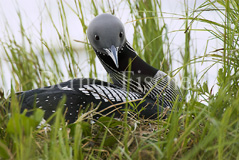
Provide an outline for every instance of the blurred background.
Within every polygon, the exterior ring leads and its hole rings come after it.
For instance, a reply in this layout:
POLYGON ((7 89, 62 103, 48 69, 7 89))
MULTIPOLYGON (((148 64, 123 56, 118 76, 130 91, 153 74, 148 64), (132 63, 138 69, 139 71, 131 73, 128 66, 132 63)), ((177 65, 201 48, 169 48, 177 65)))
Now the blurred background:
POLYGON ((113 14, 122 20, 125 26, 128 41, 131 43, 141 57, 153 66, 166 72, 175 78, 178 84, 186 90, 199 83, 208 82, 209 89, 213 87, 213 92, 217 91, 216 79, 218 68, 221 66, 211 61, 189 62, 191 60, 212 52, 222 47, 220 40, 213 38, 213 34, 209 31, 214 29, 214 25, 193 19, 199 18, 220 23, 224 22, 220 17, 220 13, 205 6, 208 2, 203 0, 187 1, 183 0, 151 1, 119 1, 115 0, 101 1, 100 0, 92 1, 85 0, 81 1, 73 1, 55 0, 49 1, 37 0, 33 1, 29 0, 4 0, 0 2, 0 64, 1 70, 0 87, 4 90, 5 96, 10 94, 11 84, 15 91, 22 91, 56 83, 73 78, 80 77, 89 77, 96 78, 107 81, 108 78, 106 73, 88 44, 86 33, 89 22, 97 15, 104 12, 113 14), (181 67, 187 65, 186 69, 181 67))

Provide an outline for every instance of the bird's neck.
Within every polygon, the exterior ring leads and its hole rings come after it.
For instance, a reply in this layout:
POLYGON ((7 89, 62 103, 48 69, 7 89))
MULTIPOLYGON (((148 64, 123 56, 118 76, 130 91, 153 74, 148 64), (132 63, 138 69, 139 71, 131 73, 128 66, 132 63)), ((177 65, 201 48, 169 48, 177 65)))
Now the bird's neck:
POLYGON ((140 90, 140 92, 142 92, 143 86, 146 82, 144 81, 151 80, 155 75, 159 71, 148 64, 139 57, 134 50, 129 44, 127 41, 124 46, 122 48, 118 53, 118 57, 119 67, 117 68, 112 59, 107 55, 105 55, 101 53, 96 53, 102 64, 106 70, 110 75, 113 81, 113 83, 119 86, 124 87, 129 81, 129 77, 130 79, 130 89, 133 91, 140 90))
POLYGON ((132 72, 132 73, 133 78, 135 74, 136 77, 141 76, 152 77, 156 74, 158 70, 154 68, 141 59, 136 53, 134 49, 132 48, 128 42, 126 42, 126 43, 123 48, 123 49, 119 51, 118 55, 119 61, 119 66, 118 71, 122 72, 123 71, 128 71, 132 72))
POLYGON ((127 41, 123 48, 118 54, 119 67, 117 68, 114 63, 112 59, 107 55, 100 53, 96 53, 100 60, 106 70, 110 75, 114 84, 119 86, 123 89, 129 89, 130 91, 137 92, 142 95, 146 95, 154 100, 157 100, 159 104, 165 107, 166 106, 172 107, 173 103, 176 99, 178 95, 181 101, 182 94, 177 86, 176 86, 174 81, 165 73, 152 67, 140 58, 129 44, 127 41))

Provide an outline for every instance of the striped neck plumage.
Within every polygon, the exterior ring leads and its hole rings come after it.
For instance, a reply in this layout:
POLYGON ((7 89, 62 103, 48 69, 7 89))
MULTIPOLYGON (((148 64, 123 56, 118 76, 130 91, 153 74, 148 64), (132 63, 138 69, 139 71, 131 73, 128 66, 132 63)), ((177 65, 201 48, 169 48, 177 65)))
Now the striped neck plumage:
POLYGON ((117 67, 113 61, 111 57, 106 54, 99 52, 96 49, 95 51, 102 64, 106 70, 110 75, 114 84, 126 89, 127 89, 128 86, 131 92, 132 91, 142 93, 146 92, 145 90, 144 79, 148 77, 151 78, 157 73, 157 70, 146 63, 137 55, 135 51, 130 45, 126 40, 126 42, 118 51, 118 58, 119 66, 117 67))
POLYGON ((118 57, 119 65, 117 68, 111 57, 110 57, 105 54, 95 51, 105 69, 110 75, 114 84, 126 90, 128 89, 131 91, 136 92, 143 95, 147 94, 147 96, 152 98, 152 99, 161 101, 166 106, 172 107, 172 101, 176 100, 177 95, 181 95, 180 91, 177 87, 172 79, 163 72, 156 69, 149 65, 138 56, 135 51, 127 41, 118 51, 118 57))

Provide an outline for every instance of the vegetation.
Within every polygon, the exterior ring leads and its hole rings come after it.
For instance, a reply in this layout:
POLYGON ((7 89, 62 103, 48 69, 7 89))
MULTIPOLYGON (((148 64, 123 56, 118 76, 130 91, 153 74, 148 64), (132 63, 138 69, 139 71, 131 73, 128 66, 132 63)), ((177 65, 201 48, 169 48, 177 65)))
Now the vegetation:
MULTIPOLYGON (((67 25, 67 16, 65 12, 65 7, 70 7, 75 14, 79 17, 84 33, 86 33, 85 13, 82 2, 76 0, 74 9, 63 0, 58 0, 58 7, 63 29, 55 27, 53 17, 49 14, 58 36, 61 46, 60 50, 53 47, 43 39, 41 30, 39 31, 41 46, 35 46, 22 24, 20 26, 22 37, 22 43, 15 41, 14 33, 8 32, 8 42, 0 41, 3 49, 3 54, 11 66, 12 81, 11 102, 10 110, 6 109, 7 99, 0 89, 0 158, 5 159, 133 159, 239 159, 239 153, 239 85, 238 76, 239 63, 238 59, 239 53, 238 47, 239 21, 239 4, 237 0, 219 0, 215 1, 207 0, 197 8, 189 9, 187 5, 188 1, 184 0, 186 14, 177 17, 185 21, 185 42, 181 66, 175 72, 182 71, 183 75, 182 79, 189 79, 182 84, 182 89, 185 95, 185 101, 174 107, 166 119, 151 120, 139 119, 128 119, 116 120, 110 117, 102 117, 92 125, 90 114, 85 114, 78 119, 77 123, 66 125, 60 109, 54 114, 55 122, 51 125, 51 129, 47 131, 46 126, 37 127, 43 116, 43 111, 39 109, 30 117, 26 117, 24 113, 20 114, 18 104, 15 98, 15 91, 21 91, 57 83, 56 77, 63 77, 62 67, 66 69, 69 77, 73 78, 81 76, 81 67, 76 61, 79 51, 73 49, 69 34, 69 29, 67 25), (215 28, 208 31, 205 27, 204 31, 209 32, 223 44, 220 48, 216 48, 214 52, 205 52, 204 56, 196 57, 191 56, 192 46, 190 42, 190 33, 202 31, 192 28, 193 22, 202 22, 215 28), (202 76, 214 65, 219 64, 223 66, 218 70, 217 83, 219 89, 214 95, 206 82, 202 82, 193 69, 193 65, 206 62, 212 63, 204 72, 202 76), (203 12, 216 12, 221 17, 222 23, 206 19, 202 16, 203 12), (64 64, 59 64, 58 59, 62 55, 64 64), (45 70, 50 71, 53 75, 42 74, 45 70), (46 49, 49 54, 46 61, 46 49)), ((165 71, 170 70, 173 62, 168 37, 167 27, 164 20, 160 1, 155 0, 143 1, 145 0, 133 1, 128 0, 126 4, 130 9, 131 16, 137 21, 134 25, 134 37, 133 46, 141 56, 150 64, 165 71)), ((107 3, 98 3, 92 0, 89 4, 93 15, 103 12, 120 12, 107 3)), ((89 45, 85 43, 85 47, 89 55, 89 61, 91 68, 90 77, 97 76, 95 60, 95 55, 89 45)), ((1 78, 4 79, 4 70, 2 66, 3 59, 0 59, 1 78)), ((22 23, 22 17, 19 11, 19 19, 22 23)), ((174 75, 175 71, 168 74, 174 75)), ((116 4, 116 0, 111 2, 116 4)))

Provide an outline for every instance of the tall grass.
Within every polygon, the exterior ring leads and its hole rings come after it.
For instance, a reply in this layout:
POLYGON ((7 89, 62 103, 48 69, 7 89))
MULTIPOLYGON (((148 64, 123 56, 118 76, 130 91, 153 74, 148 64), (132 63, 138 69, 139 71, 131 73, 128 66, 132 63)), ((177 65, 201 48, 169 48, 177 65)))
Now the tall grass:
POLYGON ((168 71, 169 67, 169 62, 171 62, 170 52, 165 49, 165 45, 169 45, 166 43, 168 42, 167 31, 166 25, 163 18, 161 7, 161 2, 156 0, 148 1, 137 1, 133 4, 132 1, 128 0, 128 4, 130 8, 131 13, 136 22, 135 21, 134 29, 134 33, 133 46, 136 50, 140 57, 145 58, 146 62, 159 69, 166 71, 168 71), (151 53, 153 54, 148 54, 151 53))
MULTIPOLYGON (((54 113, 55 120, 49 132, 44 125, 39 128, 36 127, 42 118, 43 112, 38 110, 30 117, 20 114, 17 102, 15 98, 15 91, 21 91, 57 83, 57 79, 51 77, 42 71, 49 70, 54 77, 63 78, 62 67, 66 67, 68 76, 74 78, 80 75, 81 67, 76 61, 79 51, 73 49, 69 34, 69 30, 65 10, 67 6, 78 16, 85 34, 87 29, 86 16, 84 9, 85 2, 91 9, 91 14, 95 15, 106 11, 118 12, 122 10, 114 10, 110 4, 117 4, 116 0, 110 3, 93 1, 89 2, 75 1, 75 7, 71 6, 64 1, 59 0, 57 5, 62 26, 61 30, 56 27, 54 20, 49 11, 49 16, 59 38, 60 48, 55 48, 45 41, 42 35, 42 31, 38 31, 42 42, 40 47, 35 46, 21 23, 19 27, 22 35, 22 41, 17 43, 13 34, 8 32, 7 42, 0 41, 4 56, 10 64, 12 79, 12 101, 10 110, 6 108, 7 99, 0 89, 0 158, 5 159, 239 159, 239 126, 238 67, 238 40, 239 28, 238 24, 239 4, 236 0, 226 1, 206 1, 198 7, 192 10, 188 9, 187 1, 185 0, 185 16, 179 18, 184 19, 185 29, 184 51, 182 59, 182 67, 183 75, 182 79, 186 77, 189 81, 185 82, 182 87, 190 88, 184 92, 188 99, 180 104, 173 107, 167 119, 152 120, 138 119, 130 119, 116 120, 110 117, 103 117, 93 124, 90 123, 91 114, 84 113, 76 123, 66 126, 60 108, 54 113), (220 40, 223 46, 210 53, 206 52, 203 57, 191 57, 190 32, 197 32, 191 25, 196 21, 210 25, 214 29, 203 31, 210 32, 213 38, 220 40), (191 65, 199 63, 205 63, 206 61, 223 66, 218 70, 217 83, 219 89, 214 95, 206 83, 199 83, 192 74, 194 71, 191 65), (223 23, 216 22, 201 17, 202 12, 216 12, 222 19, 223 23), (63 57, 64 64, 59 64, 59 56, 63 57), (45 48, 48 53, 50 61, 46 61, 45 48), (197 83, 191 89, 189 83, 197 83)), ((173 63, 171 55, 167 29, 164 19, 160 1, 152 0, 146 1, 140 0, 138 1, 128 1, 124 4, 130 8, 130 14, 136 22, 133 24, 134 30, 133 46, 142 58, 155 67, 168 72, 173 63)), ((89 45, 85 44, 86 51, 88 52, 91 69, 89 76, 97 76, 95 61, 95 55, 89 45)), ((1 78, 4 79, 4 69, 1 68, 1 78)), ((19 11, 19 21, 23 20, 19 11)), ((63 105, 64 99, 59 105, 63 105)))

